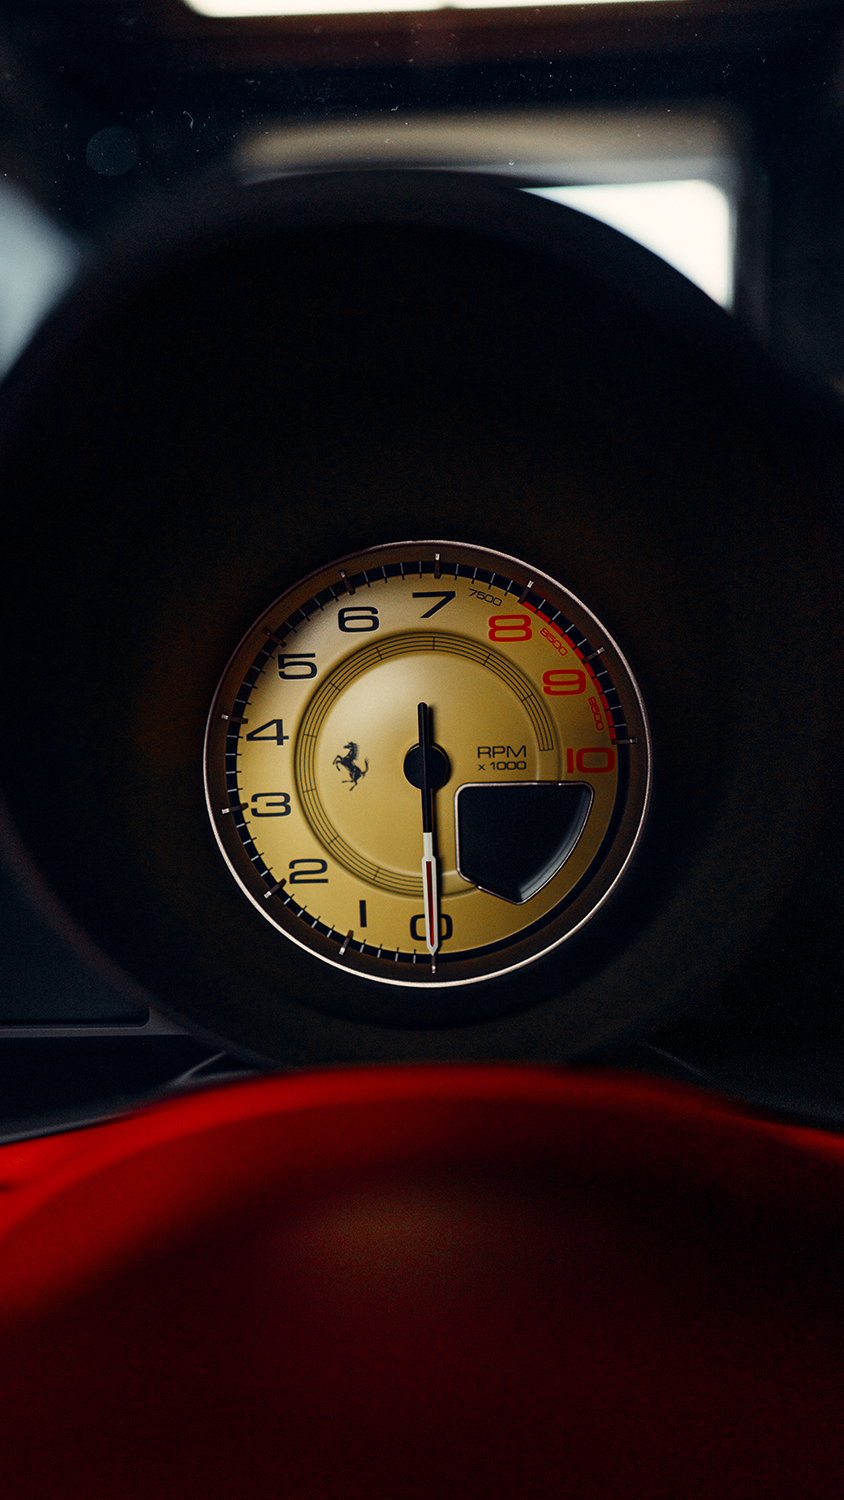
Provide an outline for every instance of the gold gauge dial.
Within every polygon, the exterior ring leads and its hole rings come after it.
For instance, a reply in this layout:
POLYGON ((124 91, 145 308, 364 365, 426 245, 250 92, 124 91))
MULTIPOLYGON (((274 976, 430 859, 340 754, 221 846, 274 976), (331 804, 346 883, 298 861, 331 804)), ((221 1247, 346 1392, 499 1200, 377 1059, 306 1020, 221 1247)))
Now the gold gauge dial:
POLYGON ((605 901, 629 864, 645 818, 650 782, 649 734, 641 697, 621 651, 591 613, 560 584, 508 556, 465 544, 409 542, 389 545, 329 565, 274 601, 249 631, 225 671, 210 712, 206 740, 206 799, 217 839, 235 878, 258 909, 288 939, 343 970, 394 985, 448 986, 482 981, 529 963, 569 938, 605 901))

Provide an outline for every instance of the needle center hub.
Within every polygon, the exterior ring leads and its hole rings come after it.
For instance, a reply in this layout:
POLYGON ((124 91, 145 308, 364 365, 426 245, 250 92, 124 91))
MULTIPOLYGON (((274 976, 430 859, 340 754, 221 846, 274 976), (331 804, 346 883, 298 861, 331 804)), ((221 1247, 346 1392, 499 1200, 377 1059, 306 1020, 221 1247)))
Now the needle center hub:
POLYGON ((426 785, 429 790, 436 790, 448 780, 451 773, 451 767, 447 756, 441 748, 435 745, 428 745, 424 748, 418 743, 407 752, 404 762, 404 774, 409 783, 421 791, 426 785))

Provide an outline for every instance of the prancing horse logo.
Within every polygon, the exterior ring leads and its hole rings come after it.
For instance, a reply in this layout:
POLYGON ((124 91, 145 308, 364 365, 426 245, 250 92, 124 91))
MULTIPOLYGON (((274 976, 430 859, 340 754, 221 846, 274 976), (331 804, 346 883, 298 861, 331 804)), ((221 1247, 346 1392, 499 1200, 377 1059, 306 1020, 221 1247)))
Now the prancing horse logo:
POLYGON ((343 747, 345 754, 335 756, 333 764, 338 770, 348 771, 349 781, 342 784, 349 784, 350 790, 355 788, 357 784, 368 771, 368 760, 365 759, 363 769, 356 762, 358 751, 358 745, 354 742, 350 742, 343 747))

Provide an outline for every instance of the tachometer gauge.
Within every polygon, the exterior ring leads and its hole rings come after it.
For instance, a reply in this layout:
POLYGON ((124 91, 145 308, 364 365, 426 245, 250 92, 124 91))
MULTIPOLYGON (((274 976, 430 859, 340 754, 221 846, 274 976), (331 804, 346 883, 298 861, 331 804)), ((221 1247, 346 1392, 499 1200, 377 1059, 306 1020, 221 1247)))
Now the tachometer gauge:
POLYGON ((516 559, 479 547, 447 542, 394 543, 335 562, 298 583, 265 610, 234 653, 213 700, 206 735, 206 793, 213 829, 232 874, 254 905, 281 934, 328 964, 388 985, 443 987, 476 983, 525 965, 564 942, 603 905, 629 864, 646 815, 650 782, 649 732, 641 696, 621 650, 590 611, 560 584, 516 559))

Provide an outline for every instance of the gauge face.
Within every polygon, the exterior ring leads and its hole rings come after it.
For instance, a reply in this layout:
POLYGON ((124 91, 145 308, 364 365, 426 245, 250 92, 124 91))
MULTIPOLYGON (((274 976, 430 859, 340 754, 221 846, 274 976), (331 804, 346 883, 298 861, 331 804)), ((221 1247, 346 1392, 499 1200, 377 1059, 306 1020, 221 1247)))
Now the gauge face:
POLYGON ((285 938, 347 972, 396 986, 450 986, 481 982, 529 963, 571 937, 606 900, 624 874, 644 824, 650 785, 650 741, 642 699, 623 655, 595 617, 559 583, 506 555, 449 541, 390 544, 331 564, 298 584, 266 609, 233 655, 214 698, 206 736, 206 795, 214 832, 234 877, 261 914, 279 930, 281 967, 285 938))

